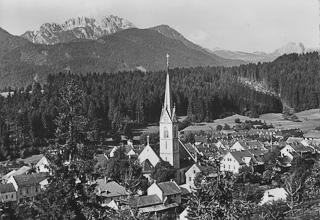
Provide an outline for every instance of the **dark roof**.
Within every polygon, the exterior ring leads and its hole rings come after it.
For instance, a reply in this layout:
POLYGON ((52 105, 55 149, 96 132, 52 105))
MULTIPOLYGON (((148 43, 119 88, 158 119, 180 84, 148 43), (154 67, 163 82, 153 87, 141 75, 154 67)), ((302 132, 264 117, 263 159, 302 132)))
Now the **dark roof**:
POLYGON ((229 153, 236 159, 234 160, 237 160, 239 164, 245 164, 245 162, 241 159, 245 157, 250 157, 251 159, 252 155, 247 151, 245 150, 243 151, 234 151, 229 153))
POLYGON ((134 151, 134 150, 133 146, 129 145, 126 145, 124 146, 125 150, 126 155, 127 154, 132 150, 134 151))
POLYGON ((135 197, 130 200, 130 204, 132 207, 136 207, 138 208, 150 206, 157 205, 162 203, 161 199, 155 194, 153 195, 149 195, 137 197, 135 197))
POLYGON ((39 184, 39 183, 47 178, 47 173, 33 173, 35 174, 25 175, 20 175, 12 177, 15 179, 15 180, 19 188, 20 187, 31 185, 35 185, 39 184))
POLYGON ((96 194, 98 194, 105 197, 115 197, 120 196, 127 195, 125 188, 114 181, 108 182, 105 181, 105 179, 98 179, 97 182, 97 187, 99 192, 99 190, 101 191, 96 194))
POLYGON ((290 144, 289 144, 297 153, 302 152, 312 152, 312 148, 311 147, 307 147, 300 143, 292 143, 290 144))
POLYGON ((168 182, 164 182, 158 183, 157 184, 161 190, 162 190, 165 195, 170 195, 177 194, 181 193, 181 189, 173 182, 169 181, 168 182))
POLYGON ((205 136, 194 136, 195 142, 199 142, 206 143, 208 142, 208 138, 205 136))
POLYGON ((11 192, 15 192, 15 189, 12 183, 8 183, 10 184, 0 184, 0 192, 3 193, 11 192))
POLYGON ((143 161, 141 165, 142 167, 142 173, 151 173, 153 167, 151 163, 148 159, 147 159, 143 161))
POLYGON ((157 155, 159 156, 160 155, 159 151, 160 153, 160 144, 154 144, 150 145, 150 146, 157 155))
POLYGON ((183 144, 180 140, 179 143, 179 147, 180 159, 192 158, 192 160, 195 156, 196 152, 193 146, 189 143, 183 144))

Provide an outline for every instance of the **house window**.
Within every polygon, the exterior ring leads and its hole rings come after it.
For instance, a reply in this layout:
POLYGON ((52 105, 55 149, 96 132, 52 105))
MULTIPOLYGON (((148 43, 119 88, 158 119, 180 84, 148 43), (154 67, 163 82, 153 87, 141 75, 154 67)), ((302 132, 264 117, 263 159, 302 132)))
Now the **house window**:
POLYGON ((38 187, 35 187, 35 191, 38 192, 38 187))
POLYGON ((193 171, 194 175, 196 172, 194 169, 193 171))
POLYGON ((26 194, 30 193, 29 192, 28 188, 27 190, 26 188, 26 194))
POLYGON ((192 178, 190 176, 189 179, 190 183, 192 180, 192 178))
POLYGON ((230 165, 228 165, 228 169, 230 170, 230 165))
POLYGON ((22 194, 22 190, 20 188, 19 193, 22 194))
POLYGON ((13 194, 12 193, 11 198, 13 198, 13 194))
POLYGON ((164 130, 164 138, 169 138, 169 133, 167 128, 165 125, 164 130))
POLYGON ((6 195, 6 199, 8 199, 8 195, 6 195))

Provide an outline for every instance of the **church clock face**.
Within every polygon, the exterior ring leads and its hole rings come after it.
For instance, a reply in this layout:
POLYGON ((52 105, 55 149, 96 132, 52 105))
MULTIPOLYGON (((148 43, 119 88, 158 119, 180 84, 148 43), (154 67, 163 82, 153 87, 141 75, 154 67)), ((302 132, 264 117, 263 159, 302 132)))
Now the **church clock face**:
POLYGON ((166 123, 168 119, 165 115, 164 120, 166 123))

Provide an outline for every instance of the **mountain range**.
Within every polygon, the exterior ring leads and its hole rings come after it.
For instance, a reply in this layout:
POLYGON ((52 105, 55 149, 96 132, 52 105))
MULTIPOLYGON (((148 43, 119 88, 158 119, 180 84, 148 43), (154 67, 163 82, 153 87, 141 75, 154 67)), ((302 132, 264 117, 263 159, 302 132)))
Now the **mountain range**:
POLYGON ((297 43, 291 42, 277 49, 273 52, 272 53, 258 52, 249 53, 249 52, 234 51, 226 50, 220 48, 216 48, 213 50, 208 50, 212 53, 216 55, 227 59, 231 59, 242 60, 248 63, 269 62, 274 60, 278 57, 285 54, 297 53, 300 54, 306 52, 306 50, 303 44, 301 43, 297 43))
POLYGON ((149 71, 156 71, 166 69, 165 55, 170 53, 170 67, 177 67, 216 66, 231 66, 243 64, 243 61, 225 59, 204 50, 184 38, 168 26, 160 26, 149 29, 130 28, 107 35, 101 37, 95 40, 85 39, 73 39, 69 42, 63 43, 57 43, 50 45, 31 42, 25 38, 11 35, 6 31, 0 28, 0 88, 7 86, 19 87, 29 85, 32 81, 36 74, 39 82, 44 83, 48 74, 55 74, 60 72, 69 71, 75 73, 100 72, 114 73, 120 71, 130 71, 134 70, 149 71), (181 39, 166 36, 158 31, 161 30, 167 34, 174 33, 178 36, 181 36, 181 39))
MULTIPOLYGON (((195 44, 188 40, 178 32, 167 25, 162 25, 146 29, 138 29, 130 21, 111 15, 98 21, 93 18, 80 17, 67 20, 63 24, 45 23, 36 31, 28 31, 21 36, 14 36, 0 28, 0 89, 7 86, 21 87, 30 84, 36 75, 40 82, 45 82, 48 74, 55 74, 60 72, 69 71, 75 73, 100 72, 114 73, 120 71, 128 71, 139 70, 143 72, 165 70, 165 55, 170 53, 170 67, 220 66, 234 66, 251 62, 271 61, 289 49, 294 50, 295 46, 281 48, 272 54, 235 52, 220 49, 212 51, 195 44)), ((301 51, 304 46, 300 44, 301 51)))
POLYGON ((20 36, 34 43, 43 44, 52 44, 70 42, 74 40, 81 39, 88 39, 92 40, 127 29, 136 27, 132 23, 122 18, 116 16, 110 15, 109 17, 105 16, 99 21, 93 18, 88 18, 84 16, 70 19, 66 21, 62 24, 52 23, 45 23, 41 26, 39 30, 35 31, 28 31, 20 36))

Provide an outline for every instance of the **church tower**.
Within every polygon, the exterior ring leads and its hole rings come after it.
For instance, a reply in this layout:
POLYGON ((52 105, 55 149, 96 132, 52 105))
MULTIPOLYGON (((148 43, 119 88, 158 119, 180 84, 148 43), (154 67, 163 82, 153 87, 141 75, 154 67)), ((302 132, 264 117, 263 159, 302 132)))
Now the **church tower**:
POLYGON ((178 134, 178 122, 175 111, 175 107, 172 102, 172 97, 170 85, 169 66, 169 56, 167 53, 167 69, 166 82, 164 102, 160 118, 160 126, 159 130, 160 134, 160 156, 164 161, 168 161, 174 168, 179 169, 180 167, 179 147, 178 134))

